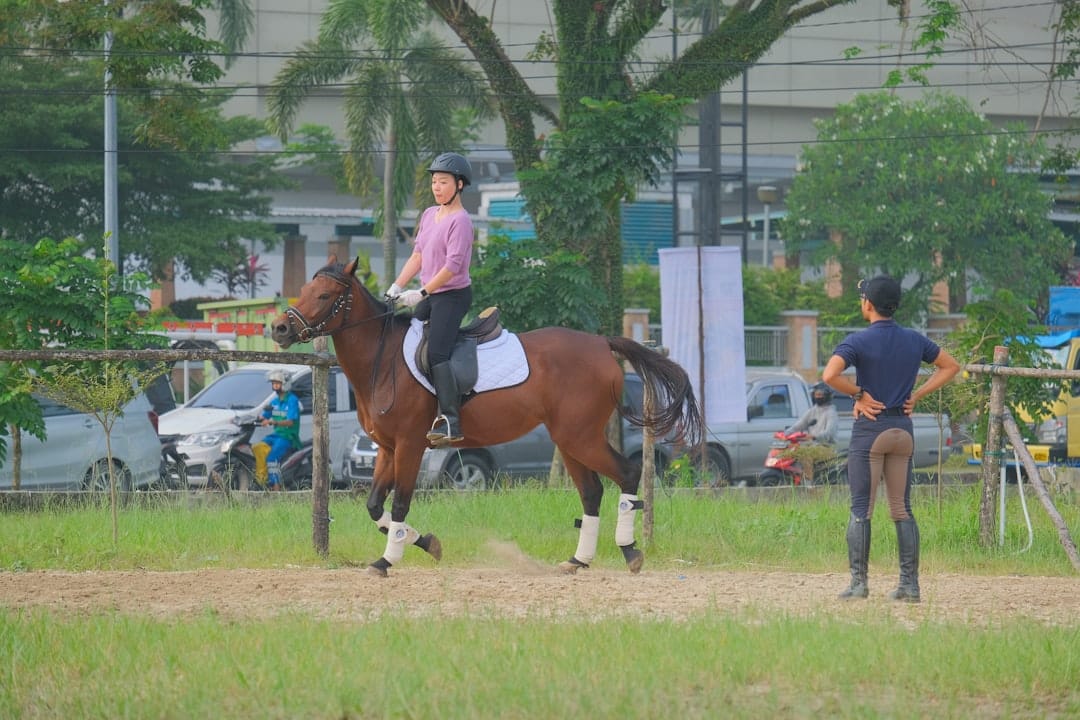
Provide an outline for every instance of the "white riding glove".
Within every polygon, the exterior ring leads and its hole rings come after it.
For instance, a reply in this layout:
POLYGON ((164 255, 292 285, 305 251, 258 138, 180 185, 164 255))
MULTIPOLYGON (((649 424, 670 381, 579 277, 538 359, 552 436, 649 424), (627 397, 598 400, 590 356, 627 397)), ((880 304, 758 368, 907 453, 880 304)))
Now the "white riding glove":
POLYGON ((407 307, 413 307, 419 303, 424 297, 420 290, 411 289, 400 293, 397 297, 398 302, 407 307))
POLYGON ((384 299, 389 300, 396 299, 402 294, 403 290, 397 283, 393 283, 390 287, 384 294, 384 299))

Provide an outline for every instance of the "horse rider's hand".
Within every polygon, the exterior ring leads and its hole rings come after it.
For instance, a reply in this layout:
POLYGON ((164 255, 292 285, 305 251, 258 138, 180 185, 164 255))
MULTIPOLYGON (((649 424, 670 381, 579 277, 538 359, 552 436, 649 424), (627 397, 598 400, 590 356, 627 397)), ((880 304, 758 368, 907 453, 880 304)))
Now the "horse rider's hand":
POLYGON ((424 297, 420 291, 421 290, 412 289, 400 293, 397 297, 398 302, 407 307, 413 307, 419 303, 424 297))
POLYGON ((396 299, 402 294, 403 290, 397 283, 393 283, 386 291, 383 297, 388 301, 396 299))

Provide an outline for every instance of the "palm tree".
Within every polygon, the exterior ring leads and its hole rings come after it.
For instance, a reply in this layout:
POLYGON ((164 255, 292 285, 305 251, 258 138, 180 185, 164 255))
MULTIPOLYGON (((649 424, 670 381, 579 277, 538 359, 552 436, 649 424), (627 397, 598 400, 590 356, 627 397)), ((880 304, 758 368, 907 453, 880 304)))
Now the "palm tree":
POLYGON ((273 131, 286 140, 303 101, 316 88, 346 82, 345 115, 348 147, 342 162, 350 189, 361 196, 368 196, 376 190, 375 157, 380 150, 386 153, 382 179, 383 206, 375 213, 384 253, 384 281, 389 282, 396 274, 396 239, 399 215, 417 188, 420 167, 439 152, 459 149, 467 133, 475 123, 493 112, 482 77, 424 27, 433 17, 422 0, 331 0, 321 21, 318 39, 304 43, 276 76, 268 102, 269 122, 273 131))

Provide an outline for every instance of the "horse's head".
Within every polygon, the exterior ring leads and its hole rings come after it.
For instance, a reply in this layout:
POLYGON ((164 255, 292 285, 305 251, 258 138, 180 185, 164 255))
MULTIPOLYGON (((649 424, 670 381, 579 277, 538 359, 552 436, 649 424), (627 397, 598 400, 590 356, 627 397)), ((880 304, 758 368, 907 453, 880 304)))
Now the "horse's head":
POLYGON ((307 342, 317 337, 331 334, 345 326, 349 322, 355 290, 360 287, 355 277, 357 259, 344 266, 336 262, 336 257, 331 255, 326 266, 316 272, 311 281, 304 285, 296 302, 271 322, 271 338, 284 349, 297 342, 307 342))

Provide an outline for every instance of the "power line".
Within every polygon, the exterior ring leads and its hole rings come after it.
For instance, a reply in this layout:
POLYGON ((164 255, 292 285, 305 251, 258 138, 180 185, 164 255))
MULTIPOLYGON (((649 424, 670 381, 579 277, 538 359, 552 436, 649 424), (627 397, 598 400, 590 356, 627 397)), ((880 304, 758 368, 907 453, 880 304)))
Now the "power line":
MULTIPOLYGON (((1044 129, 1034 130, 1026 129, 992 129, 978 133, 953 133, 877 136, 833 140, 816 138, 808 139, 749 141, 747 146, 761 146, 858 143, 872 141, 905 142, 941 139, 976 139, 994 136, 1001 137, 1025 137, 1033 135, 1048 137, 1062 134, 1067 131, 1056 129, 1044 129)), ((266 150, 191 150, 140 148, 123 148, 118 153, 122 155, 203 155, 244 157, 261 156, 285 156, 292 157, 297 155, 338 156, 349 154, 382 155, 384 150, 353 150, 345 148, 334 150, 288 150, 284 149, 266 150)), ((101 148, 27 148, 4 148, 0 152, 35 154, 100 154, 101 148)), ((509 147, 489 145, 483 148, 487 151, 509 152, 509 147)), ((741 147, 742 142, 720 143, 715 147, 741 147)), ((700 144, 680 143, 679 149, 701 148, 700 144)), ((596 150, 611 150, 614 146, 598 146, 596 150)))

